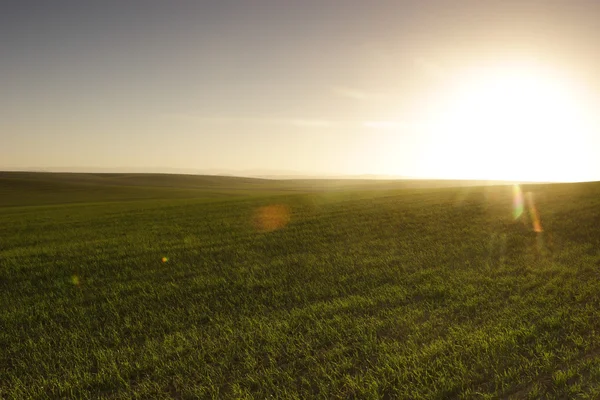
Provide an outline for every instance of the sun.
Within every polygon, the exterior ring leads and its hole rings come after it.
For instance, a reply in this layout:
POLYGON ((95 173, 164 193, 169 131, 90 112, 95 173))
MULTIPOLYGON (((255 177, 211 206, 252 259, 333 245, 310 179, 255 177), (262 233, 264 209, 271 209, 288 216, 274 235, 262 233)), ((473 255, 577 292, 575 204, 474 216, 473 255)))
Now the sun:
POLYGON ((593 158, 590 149, 593 128, 591 111, 586 109, 584 97, 574 84, 553 69, 518 64, 511 64, 470 70, 467 74, 460 76, 433 97, 432 105, 424 116, 426 120, 426 143, 421 165, 427 176, 447 178, 516 180, 521 181, 570 181, 585 180, 590 171, 590 162, 593 158))

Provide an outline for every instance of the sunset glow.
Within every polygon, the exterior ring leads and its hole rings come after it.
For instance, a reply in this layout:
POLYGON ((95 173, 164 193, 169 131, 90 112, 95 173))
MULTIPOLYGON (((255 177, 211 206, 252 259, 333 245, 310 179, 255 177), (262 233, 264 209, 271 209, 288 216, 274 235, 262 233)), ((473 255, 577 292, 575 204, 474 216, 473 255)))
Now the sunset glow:
POLYGON ((546 1, 397 1, 371 5, 363 1, 327 1, 187 2, 180 4, 134 1, 121 6, 76 4, 58 0, 59 6, 16 1, 0 13, 0 36, 11 39, 0 43, 3 58, 0 105, 0 170, 84 172, 173 173, 266 177, 343 178, 356 177, 502 180, 511 181, 600 181, 600 132, 597 114, 600 92, 597 18, 600 2, 557 1, 550 7, 546 1))
POLYGON ((441 106, 427 115, 431 120, 428 130, 430 148, 424 160, 424 168, 429 169, 429 175, 436 176, 487 179, 503 179, 539 181, 574 181, 586 179, 591 154, 587 153, 592 143, 593 119, 582 93, 571 83, 554 71, 515 64, 469 70, 467 74, 458 78, 440 97, 432 100, 441 106))

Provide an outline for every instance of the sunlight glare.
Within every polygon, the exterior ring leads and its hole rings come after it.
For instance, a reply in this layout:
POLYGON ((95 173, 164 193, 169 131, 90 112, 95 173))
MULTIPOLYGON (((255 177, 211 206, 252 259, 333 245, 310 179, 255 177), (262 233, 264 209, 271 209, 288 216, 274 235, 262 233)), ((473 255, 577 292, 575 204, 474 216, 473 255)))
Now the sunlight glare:
POLYGON ((522 191, 519 185, 514 185, 513 188, 513 215, 514 219, 518 219, 522 214, 524 210, 524 204, 522 191))
POLYGON ((289 209, 286 205, 280 204, 275 204, 261 207, 255 212, 254 223, 256 228, 262 232, 271 232, 285 227, 290 222, 290 214, 289 209))
POLYGON ((571 181, 582 179, 588 171, 591 158, 589 142, 592 129, 592 112, 584 107, 583 95, 577 90, 577 86, 553 70, 518 64, 472 70, 466 75, 457 78, 452 85, 433 101, 439 107, 425 117, 430 118, 427 155, 423 162, 430 175, 453 178, 555 181, 571 181))
POLYGON ((539 233, 543 232, 539 215, 538 211, 535 205, 533 193, 528 191, 526 196, 528 205, 529 212, 531 219, 534 232, 539 233))

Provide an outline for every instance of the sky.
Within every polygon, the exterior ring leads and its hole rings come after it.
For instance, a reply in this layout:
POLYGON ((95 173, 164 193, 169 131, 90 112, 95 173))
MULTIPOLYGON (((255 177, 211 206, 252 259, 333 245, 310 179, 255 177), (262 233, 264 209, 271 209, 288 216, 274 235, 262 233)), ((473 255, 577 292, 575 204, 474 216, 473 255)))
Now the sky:
POLYGON ((82 1, 19 1, 0 2, 0 170, 91 170, 220 173, 244 175, 389 175, 406 177, 556 180, 600 180, 600 166, 594 157, 600 148, 595 112, 600 91, 600 31, 597 27, 600 1, 526 1, 467 0, 363 1, 346 0, 82 1))

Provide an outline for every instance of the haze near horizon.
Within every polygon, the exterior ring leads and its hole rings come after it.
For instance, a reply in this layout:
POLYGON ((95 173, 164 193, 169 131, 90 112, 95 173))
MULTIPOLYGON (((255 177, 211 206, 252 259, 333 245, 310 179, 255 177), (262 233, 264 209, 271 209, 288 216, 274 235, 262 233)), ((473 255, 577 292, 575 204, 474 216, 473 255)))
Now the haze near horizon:
POLYGON ((81 2, 59 0, 53 2, 25 1, 4 4, 0 10, 0 43, 3 95, 0 99, 0 170, 46 169, 57 170, 113 169, 119 171, 168 172, 174 170, 215 171, 292 171, 307 175, 383 175, 426 178, 555 181, 600 180, 598 102, 600 91, 598 47, 600 36, 595 27, 600 5, 594 1, 434 1, 315 1, 281 2, 276 0, 196 2, 131 1, 81 2))

